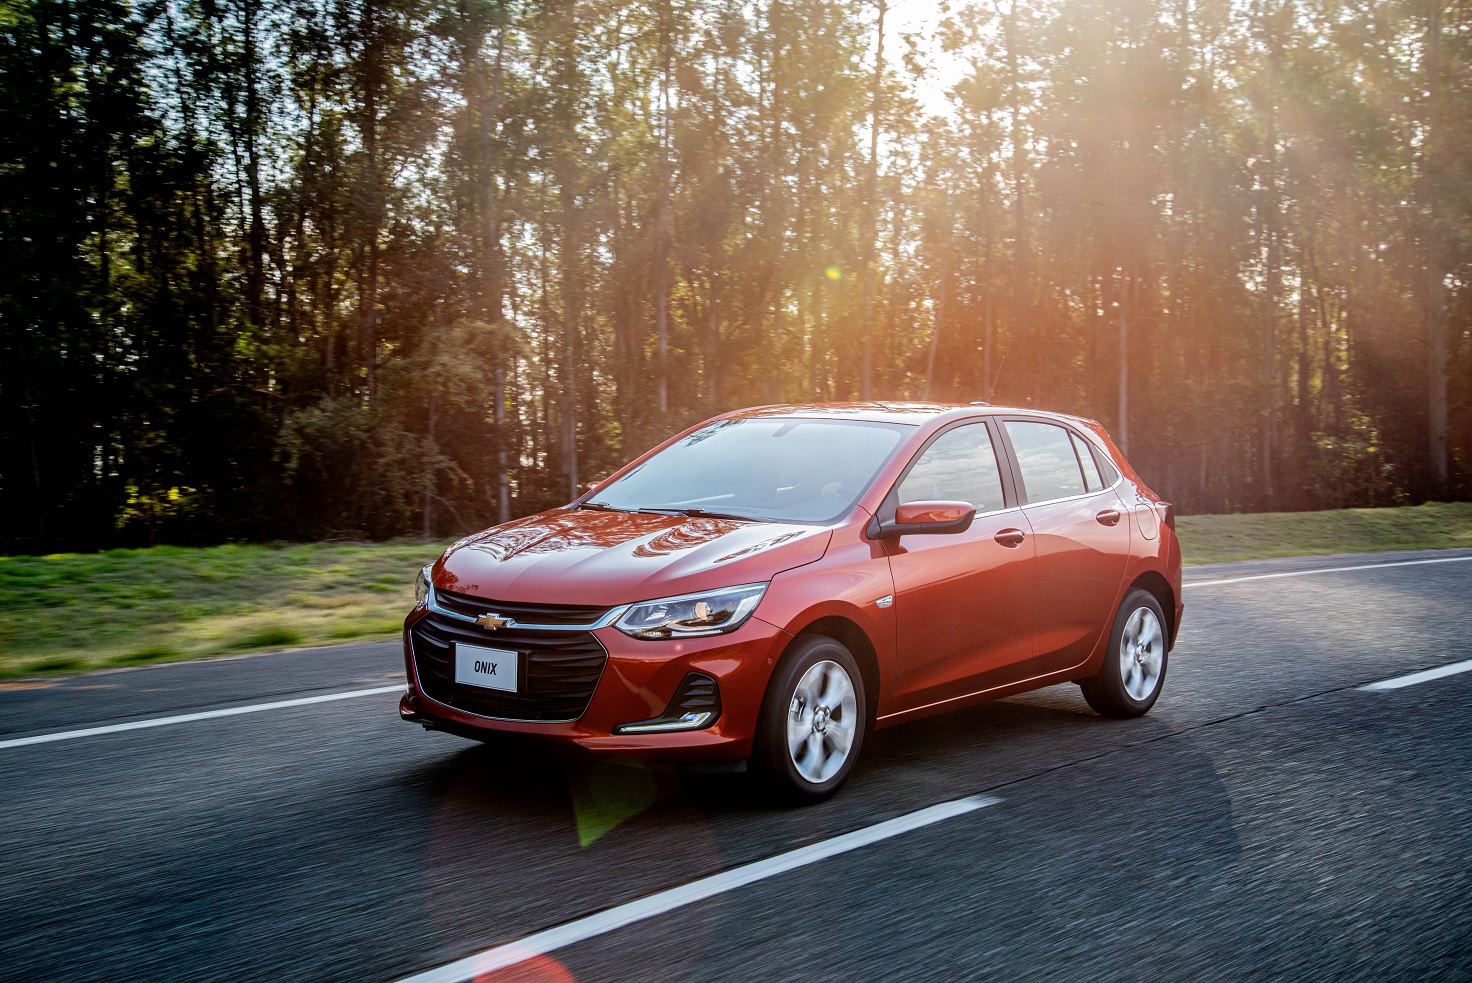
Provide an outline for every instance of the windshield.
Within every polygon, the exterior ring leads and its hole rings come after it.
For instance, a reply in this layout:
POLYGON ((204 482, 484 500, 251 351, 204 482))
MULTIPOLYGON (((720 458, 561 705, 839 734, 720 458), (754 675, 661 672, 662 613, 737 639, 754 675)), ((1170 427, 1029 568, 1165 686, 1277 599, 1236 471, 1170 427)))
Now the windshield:
POLYGON ((776 418, 742 418, 716 421, 673 444, 596 493, 586 505, 632 510, 708 511, 743 517, 810 523, 827 523, 845 515, 912 427, 902 425, 844 420, 776 418))

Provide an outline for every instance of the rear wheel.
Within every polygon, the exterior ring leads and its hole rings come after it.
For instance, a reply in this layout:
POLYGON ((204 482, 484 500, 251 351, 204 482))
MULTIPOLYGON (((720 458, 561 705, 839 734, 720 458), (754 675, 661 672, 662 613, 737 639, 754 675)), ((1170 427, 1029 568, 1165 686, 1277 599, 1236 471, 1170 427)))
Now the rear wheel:
POLYGON ((1164 614, 1157 599, 1147 591, 1137 588, 1128 594, 1118 610, 1111 632, 1109 647, 1099 674, 1079 683, 1087 703, 1100 715, 1125 718, 1141 716, 1150 710, 1158 698, 1165 678, 1168 656, 1164 614))
POLYGON ((759 725, 756 763, 782 796, 801 802, 815 802, 831 796, 848 777, 861 750, 866 728, 866 706, 862 675, 851 653, 839 641, 823 636, 809 636, 799 640, 781 662, 768 687, 759 725))

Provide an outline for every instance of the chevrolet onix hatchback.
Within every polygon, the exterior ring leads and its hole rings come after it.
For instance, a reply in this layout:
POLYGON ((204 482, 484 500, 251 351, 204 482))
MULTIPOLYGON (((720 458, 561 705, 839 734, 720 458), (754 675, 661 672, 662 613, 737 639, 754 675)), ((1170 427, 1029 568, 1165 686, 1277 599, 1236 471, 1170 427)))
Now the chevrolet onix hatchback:
POLYGON ((508 732, 545 738, 595 754, 756 769, 798 800, 826 798, 845 781, 873 729, 1047 685, 1075 680, 1096 712, 1117 718, 1144 715, 1158 699, 1181 615, 1181 559, 1171 507, 1145 486, 1099 424, 1073 416, 979 405, 867 403, 761 407, 718 416, 665 442, 565 506, 498 526, 458 541, 418 576, 417 604, 404 623, 408 688, 399 705, 403 719, 473 739, 508 732))

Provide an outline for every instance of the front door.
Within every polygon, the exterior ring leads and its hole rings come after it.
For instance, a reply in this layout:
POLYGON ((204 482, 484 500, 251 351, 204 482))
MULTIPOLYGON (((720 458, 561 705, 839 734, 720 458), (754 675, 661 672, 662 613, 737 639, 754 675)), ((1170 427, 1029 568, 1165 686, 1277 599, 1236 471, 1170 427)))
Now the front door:
POLYGON ((965 501, 977 507, 977 517, 965 533, 906 535, 891 544, 890 563, 895 587, 896 669, 893 685, 887 686, 880 715, 942 702, 1029 675, 1025 667, 1034 654, 1029 624, 1033 612, 1031 568, 1034 551, 1025 516, 1004 495, 998 456, 987 424, 978 420, 943 432, 921 451, 890 499, 893 505, 926 500, 965 501))

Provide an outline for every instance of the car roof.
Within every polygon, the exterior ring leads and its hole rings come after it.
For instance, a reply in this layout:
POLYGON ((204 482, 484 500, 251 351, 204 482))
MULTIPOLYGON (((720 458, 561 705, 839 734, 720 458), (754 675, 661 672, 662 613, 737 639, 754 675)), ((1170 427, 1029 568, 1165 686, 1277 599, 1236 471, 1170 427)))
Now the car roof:
POLYGON ((1081 423, 1086 421, 1072 415, 1023 407, 994 406, 984 403, 948 403, 909 401, 867 401, 799 404, 778 404, 748 408, 724 414, 723 418, 818 417, 920 426, 942 417, 958 417, 1016 413, 1052 417, 1081 423))

